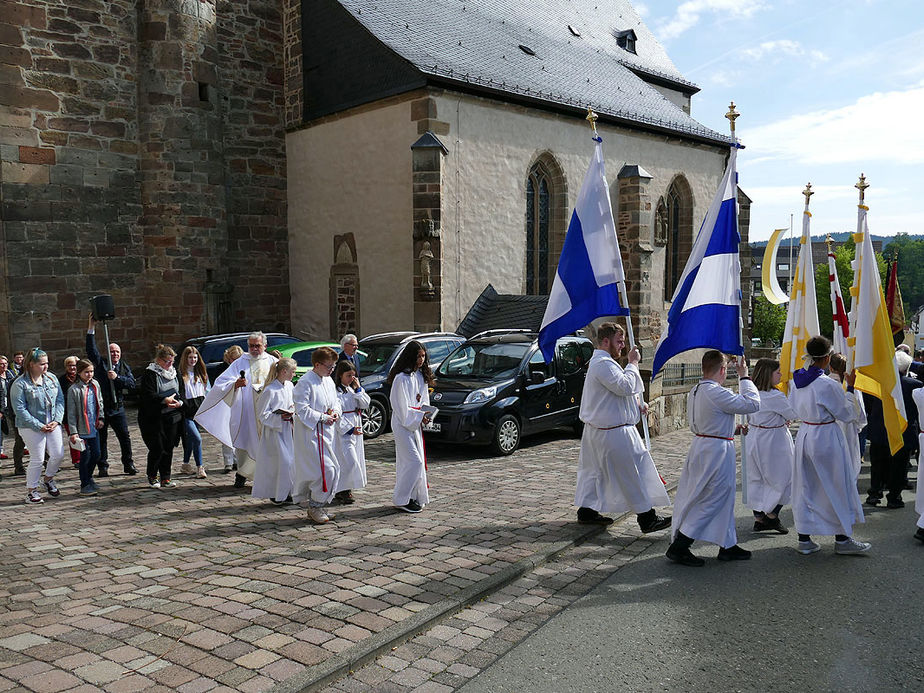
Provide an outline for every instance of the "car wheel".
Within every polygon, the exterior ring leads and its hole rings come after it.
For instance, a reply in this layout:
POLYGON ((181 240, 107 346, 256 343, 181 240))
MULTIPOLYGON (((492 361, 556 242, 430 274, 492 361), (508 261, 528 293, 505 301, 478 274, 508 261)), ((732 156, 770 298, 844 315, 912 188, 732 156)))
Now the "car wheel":
POLYGON ((520 425, 516 417, 509 415, 504 415, 498 419, 495 429, 492 443, 492 447, 495 452, 501 455, 510 455, 518 449, 521 436, 520 425))
POLYGON ((372 399, 369 406, 362 414, 362 426, 365 439, 373 439, 377 437, 386 430, 387 414, 386 405, 377 399, 372 399))

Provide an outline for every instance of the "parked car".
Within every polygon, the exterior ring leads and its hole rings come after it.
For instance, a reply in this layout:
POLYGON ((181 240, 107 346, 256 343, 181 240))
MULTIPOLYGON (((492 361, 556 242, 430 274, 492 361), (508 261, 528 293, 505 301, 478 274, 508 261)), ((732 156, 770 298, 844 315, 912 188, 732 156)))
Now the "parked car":
POLYGON ((430 403, 439 408, 437 415, 424 432, 428 440, 491 445, 496 454, 510 455, 518 448, 523 436, 563 426, 579 431, 581 427, 578 414, 587 367, 594 348, 590 340, 575 335, 558 339, 553 361, 546 364, 538 346, 536 332, 493 331, 477 335, 453 351, 435 371, 436 383, 430 403))
POLYGON ((449 353, 465 341, 464 336, 447 332, 421 333, 404 331, 378 334, 365 337, 359 341, 359 348, 365 355, 361 365, 361 384, 371 398, 370 407, 363 413, 363 429, 365 438, 371 439, 388 430, 391 412, 389 403, 390 387, 386 380, 392 365, 400 352, 409 341, 415 339, 421 342, 427 351, 431 368, 437 367, 449 353))
MULTIPOLYGON (((299 342, 287 344, 276 348, 283 356, 295 359, 297 366, 292 382, 297 383, 301 376, 312 368, 312 354, 315 349, 322 347, 328 347, 336 351, 339 357, 342 349, 339 343, 327 342, 313 341, 311 342, 299 342)), ((360 372, 362 372, 365 355, 362 351, 356 351, 359 356, 360 372)))
MULTIPOLYGON (((228 368, 222 359, 226 349, 233 345, 238 345, 247 353, 247 339, 250 332, 239 332, 216 335, 197 337, 186 340, 177 351, 178 357, 186 346, 193 346, 198 349, 205 364, 210 382, 214 383, 215 379, 228 368)), ((299 338, 287 334, 275 332, 267 332, 266 334, 268 350, 287 344, 302 342, 299 338)))

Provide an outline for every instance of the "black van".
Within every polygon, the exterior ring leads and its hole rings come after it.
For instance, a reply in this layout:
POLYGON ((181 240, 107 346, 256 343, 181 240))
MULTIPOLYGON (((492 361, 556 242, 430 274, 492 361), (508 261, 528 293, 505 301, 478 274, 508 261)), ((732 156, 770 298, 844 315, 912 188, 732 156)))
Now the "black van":
POLYGON ((493 330, 475 336, 450 353, 435 371, 436 384, 431 396, 431 404, 440 409, 435 419, 424 431, 427 438, 437 441, 489 444, 497 454, 509 455, 518 448, 522 436, 566 425, 580 431, 578 413, 586 371, 594 348, 587 338, 575 336, 562 337, 557 342, 554 361, 546 364, 538 347, 536 332, 493 330))

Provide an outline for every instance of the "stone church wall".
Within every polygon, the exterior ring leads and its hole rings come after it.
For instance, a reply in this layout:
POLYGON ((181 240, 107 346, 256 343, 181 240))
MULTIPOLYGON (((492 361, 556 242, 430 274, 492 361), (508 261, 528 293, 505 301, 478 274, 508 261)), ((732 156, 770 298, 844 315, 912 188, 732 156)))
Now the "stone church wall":
POLYGON ((279 0, 111 0, 0 0, 0 196, 3 202, 0 217, 0 351, 42 345, 56 360, 65 353, 81 351, 89 297, 103 292, 114 295, 118 317, 111 327, 131 364, 143 363, 155 341, 177 344, 188 337, 219 330, 288 327, 289 318, 282 71, 282 18, 279 0))

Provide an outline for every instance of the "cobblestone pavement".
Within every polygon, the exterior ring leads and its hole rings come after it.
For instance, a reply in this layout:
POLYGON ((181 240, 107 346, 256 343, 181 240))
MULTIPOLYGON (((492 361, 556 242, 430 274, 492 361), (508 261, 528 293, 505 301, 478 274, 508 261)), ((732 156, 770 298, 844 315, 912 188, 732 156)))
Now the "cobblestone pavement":
MULTIPOLYGON (((564 431, 529 439, 511 458, 493 458, 479 448, 445 447, 429 450, 431 505, 420 515, 401 514, 390 506, 395 457, 390 434, 367 444, 369 488, 356 494, 357 504, 336 510, 336 520, 327 526, 313 526, 297 506, 277 507, 231 488, 232 477, 221 474, 218 445, 206 435, 206 480, 176 475, 178 489, 149 490, 143 475, 101 478, 99 496, 79 498, 76 469, 66 468, 58 477, 62 495, 39 506, 25 505, 24 478, 8 476, 12 465, 5 463, 0 488, 0 576, 0 691, 16 688, 40 691, 83 690, 129 691, 290 690, 339 679, 329 690, 448 690, 467 678, 548 617, 648 545, 632 522, 616 524, 604 533, 575 523, 571 504, 579 441, 564 431)), ((681 431, 653 440, 654 455, 669 485, 674 485, 690 435, 681 431)), ((144 472, 144 448, 135 428, 136 465, 144 472)))

